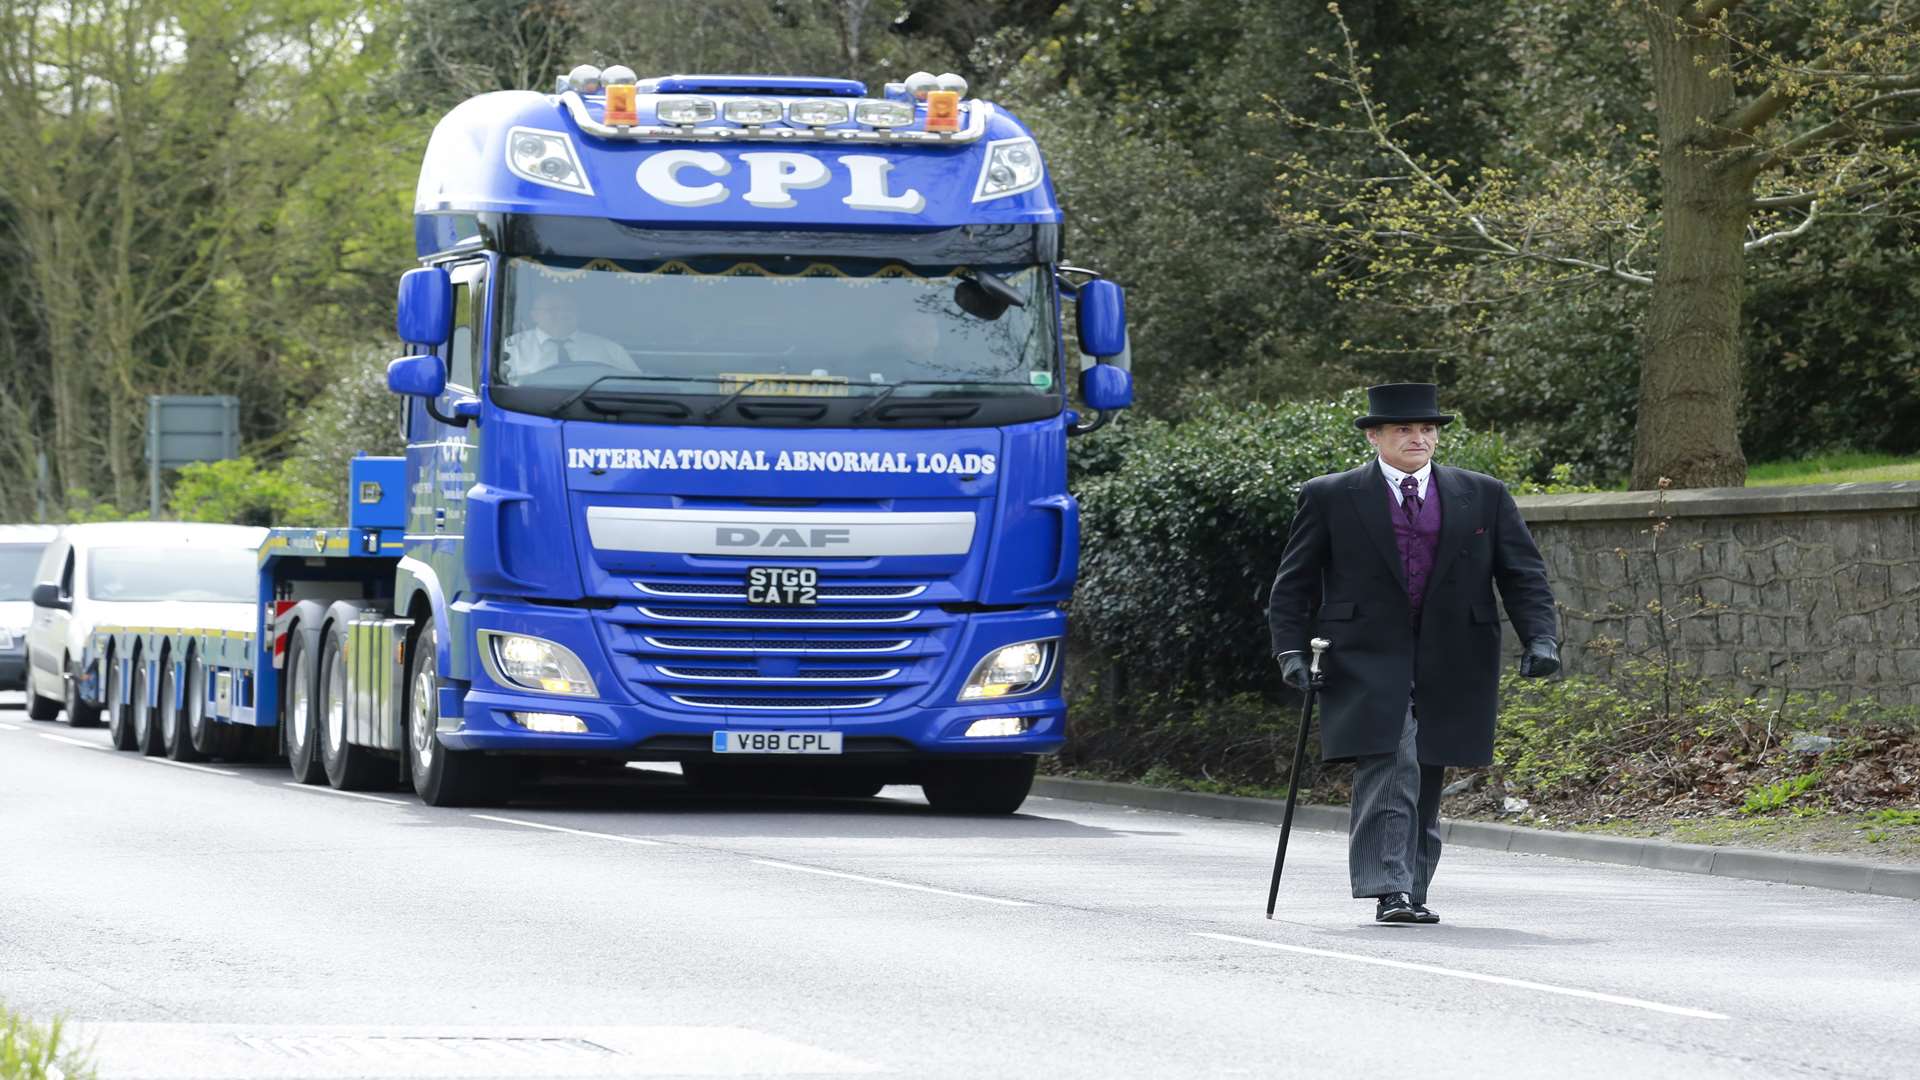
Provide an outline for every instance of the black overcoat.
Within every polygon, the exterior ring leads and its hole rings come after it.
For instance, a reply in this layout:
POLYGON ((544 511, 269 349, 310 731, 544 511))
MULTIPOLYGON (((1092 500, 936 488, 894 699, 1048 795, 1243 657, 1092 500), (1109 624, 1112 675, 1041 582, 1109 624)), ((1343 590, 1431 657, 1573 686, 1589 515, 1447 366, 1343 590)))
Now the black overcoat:
POLYGON ((1348 472, 1315 478, 1305 484, 1270 598, 1268 614, 1274 653, 1306 650, 1311 636, 1332 641, 1321 667, 1327 676, 1320 700, 1323 757, 1329 761, 1394 752, 1403 729, 1410 687, 1417 696, 1419 762, 1425 765, 1477 766, 1491 763, 1500 669, 1501 636, 1495 586, 1521 640, 1556 636, 1556 612, 1543 561, 1507 489, 1484 474, 1434 464, 1427 497, 1441 499, 1442 528, 1417 630, 1411 623, 1404 568, 1392 527, 1393 498, 1377 460, 1348 472))

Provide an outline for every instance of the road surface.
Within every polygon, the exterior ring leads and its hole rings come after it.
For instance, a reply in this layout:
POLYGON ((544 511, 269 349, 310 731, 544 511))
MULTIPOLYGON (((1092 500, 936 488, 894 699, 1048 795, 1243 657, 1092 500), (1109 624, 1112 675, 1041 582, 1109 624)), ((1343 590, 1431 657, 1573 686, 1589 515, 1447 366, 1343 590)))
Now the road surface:
POLYGON ((689 796, 673 775, 631 769, 546 785, 499 810, 432 810, 401 791, 359 797, 292 784, 280 765, 181 766, 109 750, 104 729, 73 730, 0 708, 0 999, 35 1018, 64 1014, 87 1032, 103 1077, 877 1076, 882 1077, 1698 1077, 1911 1075, 1920 1052, 1920 906, 1912 901, 1457 848, 1445 857, 1430 901, 1446 920, 1437 927, 1376 927, 1369 903, 1346 898, 1343 837, 1297 832, 1275 922, 1261 914, 1275 833, 1270 827, 1036 798, 1011 819, 938 816, 908 787, 874 800, 720 801, 689 796))

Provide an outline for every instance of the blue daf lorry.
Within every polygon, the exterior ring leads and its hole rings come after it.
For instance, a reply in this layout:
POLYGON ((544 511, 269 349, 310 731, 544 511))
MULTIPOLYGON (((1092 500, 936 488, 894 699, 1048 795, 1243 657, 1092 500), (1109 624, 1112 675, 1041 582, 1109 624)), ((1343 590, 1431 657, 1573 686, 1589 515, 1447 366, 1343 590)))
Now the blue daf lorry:
POLYGON ((479 804, 508 798, 517 768, 536 757, 673 762, 702 790, 871 795, 886 783, 920 784, 936 809, 1011 813, 1028 793, 1037 760, 1064 742, 1063 646, 1078 549, 1077 505, 1067 491, 1066 443, 1131 403, 1121 289, 1061 260, 1061 216, 1038 145, 1025 127, 950 75, 919 74, 876 95, 849 79, 743 76, 636 77, 629 69, 580 67, 548 93, 506 91, 470 98, 439 121, 425 155, 414 208, 419 266, 400 281, 396 329, 412 353, 388 365, 388 386, 403 399, 406 456, 352 462, 347 528, 271 530, 260 552, 256 631, 108 627, 95 636, 85 668, 88 696, 116 687, 105 707, 151 751, 185 758, 283 753, 298 781, 352 789, 408 783, 430 805, 479 804))

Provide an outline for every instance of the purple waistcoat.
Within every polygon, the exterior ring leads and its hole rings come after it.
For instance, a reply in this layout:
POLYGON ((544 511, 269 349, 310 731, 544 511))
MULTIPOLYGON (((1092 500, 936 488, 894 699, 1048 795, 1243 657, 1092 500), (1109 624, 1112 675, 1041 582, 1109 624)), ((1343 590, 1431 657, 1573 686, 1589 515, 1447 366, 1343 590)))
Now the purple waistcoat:
POLYGON ((1427 488, 1427 497, 1417 515, 1411 519, 1391 488, 1387 495, 1389 501, 1396 542, 1405 568, 1411 619, 1414 626, 1418 626, 1428 581, 1435 564, 1442 522, 1442 513, 1437 485, 1430 472, 1427 488))

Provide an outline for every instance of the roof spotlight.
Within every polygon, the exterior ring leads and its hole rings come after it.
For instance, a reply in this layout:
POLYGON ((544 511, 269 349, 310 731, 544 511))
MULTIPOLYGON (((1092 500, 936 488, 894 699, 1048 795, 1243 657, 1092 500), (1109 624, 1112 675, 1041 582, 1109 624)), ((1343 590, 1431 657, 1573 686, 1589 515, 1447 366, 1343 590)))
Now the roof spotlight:
POLYGON ((949 72, 938 75, 936 89, 944 91, 950 91, 961 97, 965 96, 968 89, 968 83, 962 76, 949 72))
POLYGON ((603 73, 599 68, 589 64, 581 64, 572 69, 568 76, 568 81, 572 89, 583 94, 598 93, 603 87, 603 73))
POLYGON ((907 77, 905 84, 908 91, 915 99, 924 101, 928 93, 940 89, 938 77, 929 72, 923 71, 917 71, 907 77))

